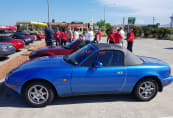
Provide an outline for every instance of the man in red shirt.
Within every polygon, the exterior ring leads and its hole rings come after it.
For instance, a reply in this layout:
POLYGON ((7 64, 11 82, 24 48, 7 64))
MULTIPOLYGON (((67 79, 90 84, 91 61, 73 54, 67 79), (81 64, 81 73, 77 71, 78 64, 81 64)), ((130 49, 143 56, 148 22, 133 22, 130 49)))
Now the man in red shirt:
POLYGON ((58 44, 58 42, 60 46, 61 44, 61 34, 59 30, 60 29, 57 29, 54 34, 54 37, 56 41, 56 47, 58 44))
POLYGON ((101 35, 102 37, 101 29, 99 28, 97 33, 96 34, 96 41, 97 43, 101 42, 101 35))
POLYGON ((115 42, 114 43, 118 45, 120 45, 122 41, 123 37, 121 33, 120 34, 120 29, 118 29, 116 33, 114 35, 114 40, 115 42))
POLYGON ((114 33, 114 28, 112 28, 110 33, 108 35, 107 40, 107 44, 109 41, 109 44, 114 44, 114 37, 115 31, 114 33))
POLYGON ((127 42, 128 44, 127 49, 132 52, 133 51, 133 47, 134 37, 133 29, 131 27, 130 32, 127 38, 127 42))
POLYGON ((66 45, 67 39, 67 31, 64 30, 64 32, 61 32, 61 37, 62 41, 61 45, 63 46, 66 45))

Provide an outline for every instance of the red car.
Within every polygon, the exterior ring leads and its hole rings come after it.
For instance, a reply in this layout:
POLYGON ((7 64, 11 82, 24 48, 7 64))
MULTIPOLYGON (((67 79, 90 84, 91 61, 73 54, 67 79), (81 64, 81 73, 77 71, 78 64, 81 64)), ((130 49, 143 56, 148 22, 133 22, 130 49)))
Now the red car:
POLYGON ((37 34, 36 36, 38 40, 44 39, 45 37, 41 34, 37 34))
POLYGON ((67 55, 72 53, 76 51, 81 48, 90 43, 93 43, 90 41, 79 39, 78 39, 69 44, 63 47, 58 47, 52 46, 54 47, 48 47, 42 48, 32 52, 29 57, 31 59, 33 59, 39 57, 47 56, 60 55, 67 55))
POLYGON ((41 40, 45 38, 42 34, 32 33, 30 33, 31 37, 33 35, 34 36, 35 35, 37 39, 37 40, 41 40))
POLYGON ((13 44, 13 45, 16 49, 17 50, 18 50, 24 47, 25 44, 24 41, 15 39, 7 36, 0 36, 0 42, 3 43, 9 43, 13 44))

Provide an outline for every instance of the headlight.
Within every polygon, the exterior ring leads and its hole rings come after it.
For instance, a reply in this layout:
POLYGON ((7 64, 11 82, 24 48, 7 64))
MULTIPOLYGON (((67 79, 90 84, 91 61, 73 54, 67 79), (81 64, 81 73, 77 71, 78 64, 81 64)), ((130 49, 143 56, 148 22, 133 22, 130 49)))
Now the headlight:
POLYGON ((8 48, 13 48, 12 44, 11 46, 8 46, 8 48))

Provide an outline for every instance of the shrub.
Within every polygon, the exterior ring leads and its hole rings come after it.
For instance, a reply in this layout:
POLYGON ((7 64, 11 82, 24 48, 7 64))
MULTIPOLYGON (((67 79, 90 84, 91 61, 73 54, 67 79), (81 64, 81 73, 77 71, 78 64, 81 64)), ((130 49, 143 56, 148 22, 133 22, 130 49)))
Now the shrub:
POLYGON ((141 27, 135 26, 132 27, 134 32, 135 37, 141 37, 142 36, 142 32, 143 32, 141 27))
POLYGON ((144 33, 144 37, 148 38, 149 37, 152 35, 152 28, 150 27, 146 27, 143 29, 144 33))

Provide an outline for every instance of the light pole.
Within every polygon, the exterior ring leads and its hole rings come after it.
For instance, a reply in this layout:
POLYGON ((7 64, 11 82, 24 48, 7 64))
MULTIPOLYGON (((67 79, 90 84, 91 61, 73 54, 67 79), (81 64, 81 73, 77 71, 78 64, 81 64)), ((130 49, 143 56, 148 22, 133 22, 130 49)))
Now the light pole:
POLYGON ((172 16, 169 18, 171 19, 170 26, 170 40, 172 38, 173 30, 172 32, 173 28, 173 13, 172 16))
POLYGON ((155 23, 156 17, 153 16, 153 26, 155 23))
POLYGON ((105 18, 106 17, 105 10, 105 5, 104 7, 104 23, 106 19, 105 18))
POLYGON ((49 11, 49 0, 47 0, 48 4, 48 28, 49 26, 49 22, 50 18, 49 11))

